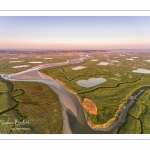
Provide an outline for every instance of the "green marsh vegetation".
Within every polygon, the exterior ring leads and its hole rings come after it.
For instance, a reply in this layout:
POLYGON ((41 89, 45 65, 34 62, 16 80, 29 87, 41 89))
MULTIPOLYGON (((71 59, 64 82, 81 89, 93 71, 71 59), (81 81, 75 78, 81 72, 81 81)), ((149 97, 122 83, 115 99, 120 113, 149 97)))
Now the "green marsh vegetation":
POLYGON ((41 134, 45 133, 49 134, 53 133, 60 134, 58 133, 63 133, 63 126, 62 111, 58 96, 56 94, 53 90, 46 85, 42 83, 34 82, 9 82, 1 78, 0 79, 0 99, 1 103, 0 108, 0 133, 19 133, 17 134, 24 133, 28 133, 26 134, 33 133, 37 133, 41 134), (14 122, 21 122, 25 121, 29 123, 27 123, 23 125, 14 122))
MULTIPOLYGON (((110 53, 111 54, 99 55, 95 55, 95 58, 91 58, 87 59, 80 63, 76 64, 56 67, 51 68, 47 68, 40 70, 42 72, 53 77, 54 78, 59 80, 63 82, 68 89, 75 91, 82 101, 86 98, 92 99, 96 105, 98 109, 97 115, 88 114, 88 118, 90 122, 94 125, 106 124, 112 119, 118 115, 122 106, 128 102, 128 98, 137 90, 142 87, 146 86, 150 86, 150 74, 143 74, 131 72, 134 70, 140 68, 146 69, 150 69, 149 62, 145 62, 150 58, 148 54, 137 54, 129 55, 125 54, 125 56, 120 56, 120 54, 116 54, 110 53), (91 78, 104 78, 108 81, 90 88, 81 87, 75 83, 79 80, 87 80, 91 78), (87 68, 79 70, 72 70, 72 67, 83 66, 87 68), (109 62, 109 65, 96 65, 101 62, 109 62), (135 57, 139 57, 132 60, 125 60, 128 58, 135 57), (98 59, 98 61, 91 61, 91 59, 98 59), (112 60, 117 60, 120 62, 112 62, 112 60)), ((134 123, 140 126, 139 120, 135 120, 134 123)), ((132 121, 132 116, 128 119, 132 121)), ((141 129, 136 132, 141 132, 141 129)))

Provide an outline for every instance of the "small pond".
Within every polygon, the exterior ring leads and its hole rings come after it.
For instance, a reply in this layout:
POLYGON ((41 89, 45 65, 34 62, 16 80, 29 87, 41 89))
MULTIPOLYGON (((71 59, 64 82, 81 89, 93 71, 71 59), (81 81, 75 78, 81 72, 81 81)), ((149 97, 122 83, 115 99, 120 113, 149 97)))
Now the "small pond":
POLYGON ((150 74, 150 70, 144 69, 140 69, 140 68, 136 70, 133 70, 133 72, 137 73, 141 73, 150 74))
POLYGON ((41 63, 43 62, 38 62, 34 61, 36 62, 28 62, 31 63, 41 63))
POLYGON ((82 66, 78 66, 71 69, 74 70, 78 70, 86 68, 87 67, 82 66))
POLYGON ((52 58, 43 58, 46 59, 54 59, 52 58))
POLYGON ((133 60, 135 59, 129 58, 125 59, 128 60, 133 60))
POLYGON ((150 60, 146 60, 144 61, 150 62, 150 60))
POLYGON ((86 87, 87 88, 92 87, 99 84, 106 82, 106 79, 102 78, 91 78, 87 80, 80 80, 76 82, 79 86, 86 87))
POLYGON ((90 61, 98 61, 98 59, 93 59, 90 61))
POLYGON ((19 66, 14 66, 10 68, 17 68, 28 67, 30 65, 21 65, 19 66))
POLYGON ((108 65, 108 62, 101 62, 96 65, 108 65))

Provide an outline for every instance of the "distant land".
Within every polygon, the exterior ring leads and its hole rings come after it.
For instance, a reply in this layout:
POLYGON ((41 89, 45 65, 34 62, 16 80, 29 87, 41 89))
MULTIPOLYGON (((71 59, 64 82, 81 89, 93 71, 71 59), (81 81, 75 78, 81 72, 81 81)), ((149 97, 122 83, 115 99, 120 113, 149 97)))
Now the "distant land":
POLYGON ((125 51, 123 52, 130 51, 150 51, 150 49, 143 49, 139 48, 141 49, 69 49, 71 50, 65 49, 0 49, 0 51, 67 51, 65 52, 74 51, 104 51, 102 52, 107 51, 125 51))

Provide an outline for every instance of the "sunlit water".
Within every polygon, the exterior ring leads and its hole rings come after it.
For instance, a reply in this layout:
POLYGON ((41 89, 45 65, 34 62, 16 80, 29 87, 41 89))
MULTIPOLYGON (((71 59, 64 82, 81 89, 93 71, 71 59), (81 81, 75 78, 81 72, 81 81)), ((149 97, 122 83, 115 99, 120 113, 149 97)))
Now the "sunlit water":
POLYGON ((96 65, 108 65, 108 62, 101 62, 96 65))
POLYGON ((88 88, 102 83, 106 82, 106 79, 102 78, 91 78, 87 80, 80 80, 76 82, 79 86, 85 87, 88 88))
POLYGON ((71 69, 74 70, 78 70, 86 68, 87 67, 82 66, 78 66, 71 69))
POLYGON ((133 72, 138 73, 150 74, 150 70, 144 69, 140 69, 140 68, 136 70, 133 70, 133 72))

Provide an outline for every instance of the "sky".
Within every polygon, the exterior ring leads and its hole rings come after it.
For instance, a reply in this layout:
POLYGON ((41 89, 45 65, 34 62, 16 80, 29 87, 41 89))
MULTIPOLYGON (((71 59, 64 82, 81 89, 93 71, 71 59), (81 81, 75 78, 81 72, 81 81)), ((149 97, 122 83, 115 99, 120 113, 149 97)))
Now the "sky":
POLYGON ((115 49, 150 49, 150 17, 148 16, 87 16, 42 16, 0 16, 0 49, 41 49, 68 50, 80 50, 85 49, 92 50, 115 49))

